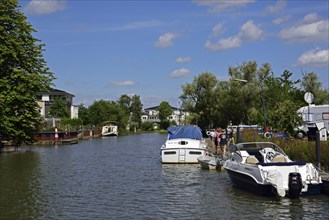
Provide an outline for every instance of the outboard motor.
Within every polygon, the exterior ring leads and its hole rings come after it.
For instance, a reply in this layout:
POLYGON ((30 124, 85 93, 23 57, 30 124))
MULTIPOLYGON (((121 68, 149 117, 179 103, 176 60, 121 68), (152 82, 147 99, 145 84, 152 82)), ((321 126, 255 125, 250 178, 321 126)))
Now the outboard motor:
POLYGON ((288 193, 290 198, 299 198, 301 193, 302 187, 303 187, 302 184, 301 174, 297 172, 291 172, 293 173, 289 173, 289 180, 288 185, 289 189, 288 193))

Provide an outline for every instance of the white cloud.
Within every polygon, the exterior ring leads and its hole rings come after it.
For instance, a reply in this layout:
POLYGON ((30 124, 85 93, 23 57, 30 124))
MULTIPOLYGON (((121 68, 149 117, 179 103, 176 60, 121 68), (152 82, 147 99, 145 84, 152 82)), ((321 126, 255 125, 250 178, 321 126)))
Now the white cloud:
POLYGON ((290 19, 290 17, 288 16, 281 16, 283 17, 279 17, 273 20, 272 23, 278 25, 283 23, 290 19))
POLYGON ((155 41, 155 46, 157 47, 166 48, 164 47, 169 47, 173 45, 173 40, 178 36, 177 34, 168 32, 168 33, 165 34, 160 36, 156 42, 155 41))
POLYGON ((171 74, 170 72, 170 77, 175 78, 181 78, 190 77, 190 70, 185 68, 181 68, 181 69, 174 70, 171 74))
POLYGON ((239 36, 243 39, 250 40, 250 41, 254 41, 262 38, 263 34, 263 31, 258 27, 254 24, 252 20, 250 20, 243 24, 240 30, 239 36))
POLYGON ((225 0, 215 0, 217 1, 211 0, 195 0, 196 3, 201 6, 205 6, 209 8, 209 12, 213 13, 217 13, 225 11, 225 10, 229 10, 242 7, 250 3, 254 3, 256 1, 254 0, 229 0, 231 1, 225 0))
POLYGON ((318 13, 309 13, 311 14, 307 14, 306 17, 305 15, 302 21, 303 23, 307 24, 319 21, 322 19, 316 14, 318 13))
POLYGON ((314 49, 309 51, 308 51, 303 54, 299 57, 296 65, 299 66, 313 66, 317 67, 328 66, 329 64, 329 49, 323 50, 318 49, 314 49))
POLYGON ((279 0, 274 4, 276 5, 271 5, 266 8, 264 14, 269 14, 267 13, 274 14, 280 12, 285 8, 287 3, 286 2, 285 0, 279 0))
POLYGON ((206 41, 205 46, 208 49, 216 51, 227 49, 240 47, 242 43, 242 40, 255 41, 263 38, 264 33, 263 32, 259 27, 254 24, 252 20, 249 20, 241 26, 240 31, 237 35, 229 37, 225 39, 221 39, 216 42, 218 43, 213 43, 209 40, 206 41))
POLYGON ((128 30, 143 29, 156 27, 161 25, 161 22, 153 20, 149 21, 134 22, 128 23, 119 27, 111 28, 111 30, 128 30))
POLYGON ((25 8, 27 14, 35 14, 39 15, 48 14, 61 10, 64 10, 66 6, 66 0, 32 0, 32 1, 28 3, 28 4, 25 8))
POLYGON ((283 29, 279 32, 279 37, 284 40, 299 41, 307 41, 322 40, 327 41, 329 36, 329 20, 319 20, 319 17, 315 14, 309 14, 304 17, 304 18, 301 23, 298 24, 292 27, 283 29))
POLYGON ((120 86, 130 86, 135 85, 135 82, 130 80, 126 80, 128 81, 120 81, 112 82, 113 85, 120 86))
POLYGON ((211 37, 214 37, 220 35, 222 31, 224 26, 223 23, 219 23, 217 24, 212 28, 212 32, 211 37))
POLYGON ((233 36, 228 38, 219 40, 218 42, 213 44, 209 40, 205 43, 205 47, 208 49, 216 51, 218 51, 226 49, 240 47, 241 45, 241 41, 239 37, 240 36, 233 36))
POLYGON ((178 57, 176 60, 177 63, 186 63, 191 61, 191 58, 189 57, 178 57))

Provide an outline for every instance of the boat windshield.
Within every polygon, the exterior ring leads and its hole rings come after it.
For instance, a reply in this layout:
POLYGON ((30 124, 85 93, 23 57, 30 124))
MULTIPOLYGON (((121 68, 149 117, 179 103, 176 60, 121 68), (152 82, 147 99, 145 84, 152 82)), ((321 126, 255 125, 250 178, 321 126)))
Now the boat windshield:
POLYGON ((275 151, 280 153, 284 155, 286 155, 285 154, 282 149, 275 144, 270 142, 250 142, 246 143, 240 143, 236 145, 236 150, 243 151, 243 150, 249 152, 257 151, 261 150, 265 148, 271 148, 275 150, 275 151))

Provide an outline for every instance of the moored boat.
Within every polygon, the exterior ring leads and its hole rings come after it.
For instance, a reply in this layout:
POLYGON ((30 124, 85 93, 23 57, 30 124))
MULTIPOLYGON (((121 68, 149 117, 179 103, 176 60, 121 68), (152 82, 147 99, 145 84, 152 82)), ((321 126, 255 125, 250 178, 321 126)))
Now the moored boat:
POLYGON ((116 122, 110 121, 111 122, 106 122, 106 123, 102 128, 102 133, 101 133, 103 137, 110 136, 118 136, 118 126, 116 122))
POLYGON ((262 195, 275 196, 297 198, 305 194, 319 194, 321 189, 322 180, 318 169, 313 164, 300 161, 292 161, 276 144, 269 142, 250 142, 246 143, 241 143, 229 147, 230 155, 229 159, 225 161, 223 166, 228 173, 233 184, 239 187, 262 195))
POLYGON ((162 163, 198 163, 197 158, 203 155, 207 152, 206 145, 205 141, 202 136, 201 130, 198 126, 192 125, 179 125, 173 126, 168 128, 168 135, 166 140, 164 144, 162 145, 160 150, 161 160, 162 163))
POLYGON ((205 169, 214 170, 220 170, 222 165, 222 159, 219 158, 215 156, 205 155, 198 157, 197 159, 201 167, 201 168, 205 169))

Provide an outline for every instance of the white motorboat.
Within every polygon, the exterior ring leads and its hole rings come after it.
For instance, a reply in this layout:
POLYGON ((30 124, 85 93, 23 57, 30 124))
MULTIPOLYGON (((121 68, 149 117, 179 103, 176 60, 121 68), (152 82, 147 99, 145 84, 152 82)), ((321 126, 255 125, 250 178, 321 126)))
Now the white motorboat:
POLYGON ((269 142, 249 142, 247 143, 240 143, 229 147, 230 154, 229 159, 225 161, 223 166, 228 173, 233 184, 239 187, 259 194, 271 196, 277 195, 281 197, 288 196, 286 197, 297 198, 301 195, 306 194, 319 194, 321 189, 322 180, 318 169, 311 163, 306 163, 302 161, 292 161, 276 144, 269 142))
POLYGON ((207 152, 206 145, 205 141, 202 136, 201 130, 198 126, 192 125, 179 125, 173 126, 168 128, 168 136, 164 144, 162 145, 160 150, 161 160, 162 163, 198 163, 197 158, 203 155, 207 152))
POLYGON ((102 133, 101 133, 103 137, 110 136, 118 136, 118 126, 116 122, 107 122, 102 128, 102 133))
POLYGON ((222 165, 222 160, 220 158, 213 156, 208 155, 204 155, 197 158, 198 161, 201 167, 201 168, 205 169, 214 170, 220 170, 222 165))

